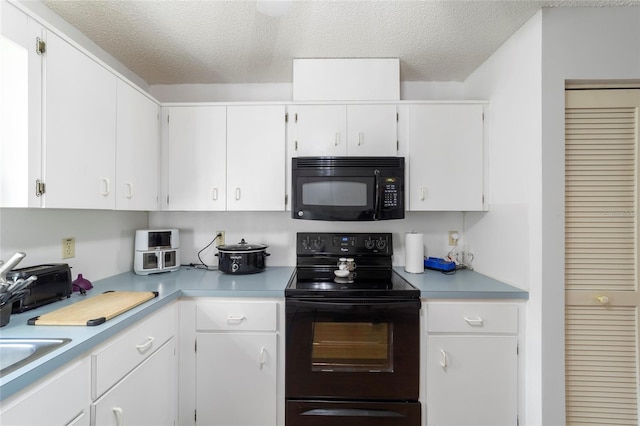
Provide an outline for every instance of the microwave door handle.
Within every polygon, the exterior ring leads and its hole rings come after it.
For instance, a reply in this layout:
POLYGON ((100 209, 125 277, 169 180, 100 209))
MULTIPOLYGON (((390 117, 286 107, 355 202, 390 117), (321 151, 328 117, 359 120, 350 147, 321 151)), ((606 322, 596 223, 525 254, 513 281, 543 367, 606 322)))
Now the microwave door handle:
POLYGON ((381 211, 381 207, 380 186, 380 171, 376 169, 374 172, 375 178, 375 198, 374 211, 374 215, 373 219, 375 220, 379 220, 381 211))

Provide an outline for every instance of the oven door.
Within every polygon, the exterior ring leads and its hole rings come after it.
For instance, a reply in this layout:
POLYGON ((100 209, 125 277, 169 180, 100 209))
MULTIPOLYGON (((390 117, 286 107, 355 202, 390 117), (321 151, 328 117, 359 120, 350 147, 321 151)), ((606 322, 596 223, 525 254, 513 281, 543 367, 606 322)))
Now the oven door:
POLYGON ((419 392, 419 300, 353 299, 307 299, 287 298, 286 303, 286 398, 405 401, 417 401, 419 392))

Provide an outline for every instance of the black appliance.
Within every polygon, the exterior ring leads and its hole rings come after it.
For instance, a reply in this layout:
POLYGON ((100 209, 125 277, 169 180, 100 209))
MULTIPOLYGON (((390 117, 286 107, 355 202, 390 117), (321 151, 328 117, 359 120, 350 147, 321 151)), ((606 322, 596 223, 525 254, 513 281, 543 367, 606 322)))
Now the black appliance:
POLYGON ((369 221, 405 218, 404 195, 405 162, 403 157, 299 157, 292 159, 292 218, 299 219, 338 221, 369 221))
POLYGON ((421 406, 419 401, 420 313, 420 291, 392 270, 392 235, 388 233, 297 233, 297 267, 285 290, 286 332, 285 391, 286 399, 285 422, 287 426, 338 425, 386 425, 419 426, 421 422, 421 406), (334 272, 346 260, 356 266, 348 275, 334 272))
POLYGON ((19 313, 33 309, 62 299, 69 298, 72 293, 72 277, 69 265, 65 263, 58 263, 54 264, 47 264, 15 269, 7 273, 6 278, 10 281, 16 278, 28 278, 34 274, 38 279, 29 285, 29 294, 22 299, 13 303, 12 308, 12 313, 19 313))

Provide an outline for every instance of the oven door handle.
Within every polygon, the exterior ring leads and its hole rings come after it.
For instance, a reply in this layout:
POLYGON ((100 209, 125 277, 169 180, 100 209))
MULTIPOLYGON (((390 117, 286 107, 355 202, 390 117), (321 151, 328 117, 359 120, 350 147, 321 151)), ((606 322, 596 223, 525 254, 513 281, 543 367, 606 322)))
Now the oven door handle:
POLYGON ((316 416, 339 417, 367 417, 390 418, 406 417, 404 414, 393 411, 387 410, 356 409, 336 408, 332 409, 324 408, 319 408, 313 409, 301 413, 302 416, 316 416))
POLYGON ((289 298, 286 301, 286 305, 291 307, 320 309, 325 310, 329 309, 336 310, 350 310, 355 307, 364 306, 369 306, 375 309, 400 308, 400 309, 409 308, 421 308, 421 303, 419 299, 403 300, 397 300, 381 301, 378 299, 359 299, 327 300, 308 300, 289 298))

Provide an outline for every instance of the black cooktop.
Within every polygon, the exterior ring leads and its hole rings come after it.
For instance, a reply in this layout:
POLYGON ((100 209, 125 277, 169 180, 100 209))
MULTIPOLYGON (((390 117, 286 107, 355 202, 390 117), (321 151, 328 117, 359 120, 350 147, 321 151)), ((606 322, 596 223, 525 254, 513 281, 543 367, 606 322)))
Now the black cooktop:
POLYGON ((296 270, 293 274, 285 290, 285 297, 341 298, 420 298, 420 290, 413 286, 394 271, 391 271, 390 279, 381 281, 377 280, 367 280, 361 281, 356 278, 353 282, 340 282, 340 279, 315 281, 309 280, 299 280, 298 275, 296 270))
POLYGON ((393 252, 392 233, 297 233, 297 266, 285 290, 285 297, 340 298, 419 298, 421 292, 392 270, 392 256, 393 252), (351 258, 358 265, 348 279, 334 275, 339 258, 351 258))

